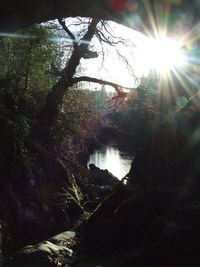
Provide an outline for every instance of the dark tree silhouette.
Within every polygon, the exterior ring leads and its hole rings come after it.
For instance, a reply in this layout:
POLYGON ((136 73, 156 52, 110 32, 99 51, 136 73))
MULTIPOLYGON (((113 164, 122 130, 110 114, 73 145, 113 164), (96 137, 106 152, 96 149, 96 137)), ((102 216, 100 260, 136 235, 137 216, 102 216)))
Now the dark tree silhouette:
MULTIPOLYGON (((122 88, 119 84, 112 82, 96 78, 85 76, 80 76, 76 77, 77 68, 80 64, 81 59, 89 59, 98 57, 97 52, 90 50, 90 45, 93 38, 96 35, 99 40, 110 45, 114 45, 120 42, 126 42, 121 38, 117 38, 113 40, 109 40, 97 26, 100 21, 101 20, 93 18, 89 23, 86 31, 82 38, 79 41, 75 36, 69 29, 63 19, 58 20, 63 29, 67 34, 70 38, 72 43, 72 51, 71 55, 67 60, 64 68, 60 72, 56 70, 58 73, 59 77, 57 81, 48 95, 46 100, 46 104, 43 109, 39 113, 37 117, 37 125, 33 129, 33 133, 37 138, 46 137, 50 134, 52 127, 58 115, 59 111, 59 105, 62 104, 63 98, 68 89, 74 85, 80 82, 89 82, 98 83, 104 85, 108 85, 114 88, 118 94, 121 92, 122 88)), ((103 28, 105 29, 106 25, 101 21, 103 28)))

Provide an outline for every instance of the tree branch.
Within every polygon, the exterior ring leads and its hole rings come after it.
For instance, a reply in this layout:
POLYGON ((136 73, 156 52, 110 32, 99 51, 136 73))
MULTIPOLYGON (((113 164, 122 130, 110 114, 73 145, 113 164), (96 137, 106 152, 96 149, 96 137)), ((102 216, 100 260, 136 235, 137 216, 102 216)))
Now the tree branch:
POLYGON ((128 41, 128 40, 118 36, 113 35, 113 31, 110 27, 110 25, 106 22, 101 20, 100 22, 101 22, 99 27, 97 27, 96 35, 100 42, 103 42, 109 44, 111 46, 115 46, 121 44, 123 44, 125 47, 132 46, 134 45, 128 41))
POLYGON ((95 34, 97 25, 99 21, 99 19, 92 19, 91 23, 89 24, 87 32, 85 34, 81 40, 81 44, 79 45, 84 45, 85 43, 90 42, 94 35, 95 34))
POLYGON ((75 77, 70 81, 74 84, 81 82, 91 82, 100 84, 104 85, 108 85, 112 87, 117 91, 115 92, 119 92, 123 89, 122 88, 131 90, 135 90, 137 88, 131 88, 122 86, 116 83, 111 82, 100 79, 95 78, 87 76, 81 76, 79 77, 75 77))
POLYGON ((62 27, 65 32, 69 35, 72 40, 74 48, 76 47, 74 46, 77 46, 76 38, 75 37, 71 31, 70 31, 66 25, 64 20, 60 18, 58 20, 59 23, 62 27))
MULTIPOLYGON (((66 63, 65 68, 61 71, 61 75, 57 82, 54 85, 50 93, 47 95, 46 104, 43 109, 39 113, 37 117, 37 121, 38 123, 36 127, 32 129, 33 135, 37 138, 43 138, 49 136, 53 124, 58 115, 59 111, 58 107, 62 102, 65 93, 69 87, 73 85, 72 79, 75 74, 77 68, 80 63, 80 59, 88 55, 88 49, 91 41, 95 34, 97 25, 99 21, 98 19, 92 19, 88 27, 87 31, 79 43, 75 43, 73 52, 70 58, 66 63)), ((71 38, 73 39, 75 38, 71 34, 71 38)), ((93 52, 93 58, 95 55, 93 52)))
POLYGON ((129 73, 133 76, 136 81, 139 82, 139 79, 134 72, 134 71, 130 63, 129 62, 128 58, 125 56, 121 54, 119 50, 116 50, 117 55, 119 59, 120 60, 125 63, 127 68, 128 68, 129 73))

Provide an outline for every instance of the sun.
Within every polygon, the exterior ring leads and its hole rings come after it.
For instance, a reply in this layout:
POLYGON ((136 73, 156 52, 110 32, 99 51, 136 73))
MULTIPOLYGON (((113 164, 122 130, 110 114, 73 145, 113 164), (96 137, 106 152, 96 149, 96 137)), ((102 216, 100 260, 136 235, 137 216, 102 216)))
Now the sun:
POLYGON ((166 74, 170 72, 175 69, 183 66, 185 62, 185 59, 184 54, 182 50, 182 45, 180 42, 164 37, 159 37, 161 38, 154 39, 150 39, 147 43, 147 48, 146 55, 148 64, 150 69, 155 69, 156 72, 161 75, 166 74))

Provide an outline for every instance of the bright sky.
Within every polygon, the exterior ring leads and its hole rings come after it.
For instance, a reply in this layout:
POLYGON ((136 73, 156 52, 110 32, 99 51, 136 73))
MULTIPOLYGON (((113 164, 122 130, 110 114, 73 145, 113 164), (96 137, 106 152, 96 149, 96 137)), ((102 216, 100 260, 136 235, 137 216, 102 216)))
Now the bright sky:
MULTIPOLYGON (((86 75, 104 79, 110 81, 118 83, 126 87, 135 87, 135 78, 133 75, 140 77, 139 76, 147 75, 149 70, 144 63, 144 51, 139 48, 141 44, 145 43, 146 37, 141 34, 126 27, 113 22, 109 22, 110 26, 112 29, 112 33, 114 36, 118 36, 126 40, 124 44, 119 44, 114 47, 105 44, 105 51, 103 67, 102 66, 102 56, 100 55, 97 59, 85 60, 82 61, 85 70, 84 73, 86 75), (117 50, 120 52, 120 55, 124 56, 127 60, 132 69, 133 73, 131 71, 123 60, 118 57, 117 50)), ((94 45, 98 46, 97 42, 94 39, 94 45)))
MULTIPOLYGON (((137 81, 136 77, 140 77, 147 76, 150 70, 154 69, 157 72, 163 75, 176 68, 185 65, 185 58, 182 49, 182 44, 175 40, 172 40, 161 37, 156 40, 148 38, 140 33, 119 24, 112 22, 108 22, 113 36, 118 36, 126 40, 124 44, 119 44, 115 46, 104 45, 104 62, 102 68, 102 58, 101 54, 97 59, 82 60, 82 65, 84 70, 81 74, 100 78, 117 83, 125 87, 133 88, 137 86, 137 81), (116 51, 117 51, 128 60, 129 68, 124 61, 120 59, 116 51)), ((100 51, 101 50, 98 42, 94 38, 93 44, 96 49, 100 51)), ((93 86, 97 88, 97 85, 93 86)))
MULTIPOLYGON (((111 41, 114 35, 114 41, 118 37, 123 39, 123 43, 119 43, 112 46, 105 43, 102 46, 96 37, 91 41, 90 49, 98 53, 98 58, 92 59, 81 59, 81 66, 78 67, 77 75, 84 75, 105 80, 112 82, 117 83, 123 87, 134 88, 138 86, 138 78, 146 77, 152 69, 161 76, 168 76, 169 73, 173 72, 177 75, 186 69, 184 65, 187 65, 187 60, 182 47, 186 45, 178 40, 167 39, 164 35, 160 36, 155 39, 145 36, 140 33, 122 25, 110 21, 107 26, 103 31, 104 36, 111 41), (121 59, 123 56, 128 63, 128 67, 125 61, 121 59)), ((67 26, 74 35, 77 41, 81 40, 82 37, 88 26, 88 18, 69 18, 65 20, 67 26)), ((66 46, 70 46, 71 40, 66 33, 60 32, 61 34, 58 40, 66 46)), ((98 88, 98 85, 90 83, 90 88, 98 88)))

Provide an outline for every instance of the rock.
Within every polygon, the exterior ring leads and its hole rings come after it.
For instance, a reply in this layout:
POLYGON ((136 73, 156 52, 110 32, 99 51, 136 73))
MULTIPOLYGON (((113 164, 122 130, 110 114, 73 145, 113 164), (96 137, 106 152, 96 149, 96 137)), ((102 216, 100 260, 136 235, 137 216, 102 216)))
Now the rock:
POLYGON ((87 201, 86 203, 85 201, 83 208, 85 212, 89 212, 89 213, 93 211, 98 207, 99 203, 99 201, 87 201))
POLYGON ((106 185, 101 185, 103 186, 92 184, 88 184, 84 186, 84 192, 88 195, 90 200, 94 201, 98 201, 102 200, 112 192, 113 188, 113 187, 106 185))
POLYGON ((3 232, 2 225, 0 222, 0 267, 3 259, 3 232))
POLYGON ((81 206, 77 203, 74 201, 72 201, 68 204, 67 205, 66 211, 65 211, 68 217, 69 221, 69 225, 73 225, 73 224, 77 219, 78 218, 83 214, 83 210, 81 206))
POLYGON ((35 245, 29 245, 25 247, 14 255, 13 259, 9 265, 11 267, 25 267, 29 266, 34 267, 42 267, 63 266, 63 265, 67 266, 73 261, 74 257, 74 253, 73 249, 75 245, 76 241, 76 233, 71 231, 66 231, 47 240, 42 242, 35 245))
POLYGON ((168 186, 174 187, 178 186, 189 185, 194 188, 199 185, 200 170, 199 168, 200 160, 199 156, 200 150, 199 127, 199 111, 192 113, 188 111, 189 105, 179 113, 177 113, 176 122, 169 119, 164 123, 162 123, 156 131, 153 131, 153 135, 149 134, 149 137, 146 142, 136 153, 136 155, 132 163, 131 169, 129 173, 130 182, 136 183, 141 186, 146 188, 150 188, 153 186, 168 186), (186 114, 190 114, 190 116, 186 116, 186 114), (177 123, 177 127, 173 127, 176 125, 177 123))
POLYGON ((136 251, 132 251, 128 250, 130 251, 121 252, 117 251, 113 253, 109 253, 109 250, 107 255, 102 255, 86 254, 81 256, 78 260, 76 264, 76 267, 89 267, 87 266, 96 267, 101 267, 99 266, 106 267, 134 267, 138 266, 137 263, 138 256, 138 252, 136 251))
POLYGON ((160 218, 152 224, 151 229, 144 244, 144 245, 141 257, 141 267, 147 266, 152 267, 195 267, 199 266, 200 260, 200 247, 199 249, 200 231, 199 227, 200 219, 199 215, 200 213, 200 206, 186 206, 188 207, 181 208, 174 211, 165 216, 160 218))
POLYGON ((94 165, 96 164, 90 164, 89 167, 90 168, 89 177, 91 179, 91 183, 95 185, 105 186, 105 185, 114 187, 119 181, 118 179, 109 172, 107 171, 109 170, 102 170, 99 168, 94 165))
POLYGON ((121 187, 104 200, 102 204, 97 208, 92 216, 88 220, 85 225, 85 231, 84 236, 85 240, 85 249, 87 246, 91 250, 101 251, 103 253, 109 249, 114 250, 118 249, 118 250, 138 248, 142 244, 152 222, 167 211, 172 204, 175 198, 175 193, 165 189, 156 189, 149 191, 136 191, 134 192, 129 188, 125 186, 121 187))
POLYGON ((91 172, 92 171, 97 170, 97 171, 101 169, 95 166, 97 165, 93 164, 89 164, 89 168, 91 172))

